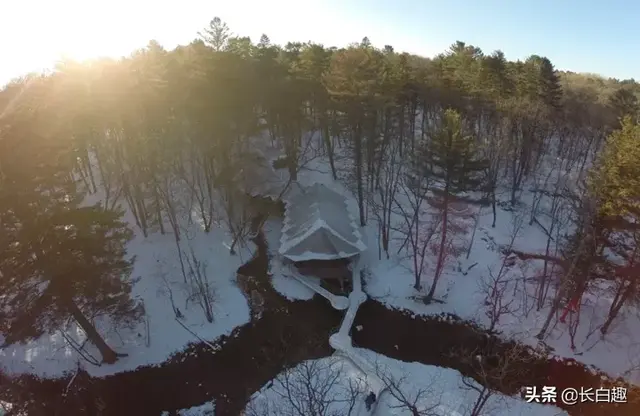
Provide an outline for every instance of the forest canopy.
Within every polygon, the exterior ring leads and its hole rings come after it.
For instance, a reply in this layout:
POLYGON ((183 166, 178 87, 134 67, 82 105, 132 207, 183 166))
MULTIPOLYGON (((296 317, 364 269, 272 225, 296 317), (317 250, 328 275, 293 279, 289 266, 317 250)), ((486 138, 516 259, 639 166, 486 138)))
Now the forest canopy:
MULTIPOLYGON (((378 209, 383 250, 387 252, 393 195, 385 194, 385 185, 398 180, 391 156, 403 161, 408 194, 422 200, 421 188, 433 190, 435 181, 443 184, 429 201, 442 212, 436 273, 425 301, 431 301, 446 254, 447 238, 454 232, 456 219, 447 214, 455 201, 476 190, 493 209, 495 226, 499 189, 507 189, 507 204, 516 205, 525 183, 536 175, 548 155, 563 161, 563 169, 585 178, 594 172, 585 191, 577 195, 584 223, 578 230, 595 242, 588 253, 594 261, 604 247, 615 247, 630 267, 635 267, 636 250, 613 238, 621 232, 633 235, 638 206, 634 168, 638 151, 639 83, 557 70, 549 59, 535 54, 522 61, 509 61, 501 51, 487 52, 459 40, 433 59, 396 51, 391 44, 379 50, 367 38, 342 49, 309 42, 274 45, 265 34, 256 42, 234 33, 217 17, 192 43, 167 51, 156 40, 125 58, 60 62, 51 74, 30 74, 10 82, 0 92, 0 249, 0 330, 8 335, 5 342, 21 341, 57 329, 65 319, 76 319, 100 348, 106 362, 118 358, 101 339, 89 319, 104 313, 125 322, 137 318, 139 312, 130 296, 132 259, 127 257, 125 248, 133 233, 121 218, 123 206, 131 212, 136 229, 143 234, 168 231, 165 218, 179 240, 177 185, 187 190, 208 232, 220 208, 230 229, 239 237, 244 226, 235 186, 243 166, 237 159, 251 145, 247 140, 263 130, 284 147, 288 172, 295 178, 301 155, 300 141, 306 131, 319 130, 334 178, 338 177, 335 147, 340 143, 352 150, 352 176, 362 226, 369 220, 367 208, 378 209), (84 196, 100 191, 106 196, 101 205, 83 206, 84 196), (587 217, 586 199, 600 205, 596 213, 587 217), (628 197, 623 207, 613 201, 621 196, 628 197), (223 201, 222 209, 212 201, 223 201)), ((621 278, 611 316, 615 318, 621 304, 637 295, 635 278, 627 272, 621 278)), ((554 307, 584 289, 584 282, 574 278, 574 267, 567 266, 566 284, 559 288, 554 307)), ((559 263, 576 265, 578 256, 587 255, 584 246, 573 246, 573 238, 559 263)), ((416 267, 416 289, 423 285, 416 267)))

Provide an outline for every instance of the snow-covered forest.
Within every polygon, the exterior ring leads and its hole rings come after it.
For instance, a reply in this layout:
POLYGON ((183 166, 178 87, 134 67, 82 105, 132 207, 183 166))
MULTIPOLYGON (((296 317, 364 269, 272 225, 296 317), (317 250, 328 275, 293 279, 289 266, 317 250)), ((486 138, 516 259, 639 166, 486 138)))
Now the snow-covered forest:
MULTIPOLYGON (((637 83, 556 70, 548 58, 533 55, 523 61, 508 61, 500 50, 490 54, 460 41, 433 59, 372 46, 367 38, 344 49, 309 43, 272 44, 266 34, 256 43, 233 32, 217 17, 191 44, 166 51, 156 40, 124 59, 60 63, 52 73, 25 75, 0 90, 0 407, 12 414, 122 414, 112 389, 95 387, 134 377, 174 377, 170 369, 188 366, 195 373, 199 357, 241 353, 245 347, 268 362, 271 342, 283 342, 282 366, 264 375, 250 365, 232 376, 248 382, 232 394, 208 391, 206 383, 225 384, 218 367, 199 361, 209 379, 183 379, 198 393, 178 398, 166 414, 237 414, 225 409, 245 409, 246 415, 356 415, 354 402, 363 392, 353 370, 331 360, 328 338, 337 318, 330 305, 287 274, 277 255, 283 218, 278 203, 294 184, 324 183, 346 196, 368 248, 363 257, 363 290, 370 302, 384 306, 390 317, 363 326, 356 317, 353 337, 389 393, 384 414, 433 415, 559 414, 558 404, 525 403, 520 397, 527 361, 572 359, 586 371, 626 383, 640 382, 640 346, 638 220, 640 213, 640 87, 637 83), (418 341, 448 337, 448 333, 415 334, 415 341, 387 339, 399 356, 386 358, 374 345, 400 320, 458 322, 487 345, 451 341, 457 348, 422 359, 404 358, 418 341), (280 319, 287 322, 281 340, 273 341, 265 329, 263 340, 242 343, 243 331, 280 319), (237 274, 238 268, 264 255, 270 262, 262 277, 237 274), (317 344, 307 350, 292 346, 298 332, 317 344), (264 235, 268 257, 257 244, 264 235), (77 397, 92 397, 78 408, 77 397)), ((601 414, 589 407, 576 414, 601 414)))

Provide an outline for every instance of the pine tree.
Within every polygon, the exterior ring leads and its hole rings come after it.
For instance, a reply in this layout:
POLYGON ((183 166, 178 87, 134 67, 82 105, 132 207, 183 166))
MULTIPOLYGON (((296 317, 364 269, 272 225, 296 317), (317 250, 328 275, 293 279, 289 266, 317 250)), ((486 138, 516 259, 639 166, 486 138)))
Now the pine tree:
POLYGON ((476 82, 484 54, 480 48, 458 41, 451 45, 449 49, 445 54, 439 57, 442 62, 443 78, 447 87, 448 98, 452 106, 462 111, 466 111, 470 104, 470 100, 474 98, 478 93, 480 85, 476 82))
POLYGON ((104 314, 117 323, 136 318, 130 294, 132 259, 125 259, 125 244, 133 234, 119 219, 121 214, 98 207, 81 207, 86 192, 79 188, 73 173, 74 164, 70 117, 60 101, 61 77, 55 75, 25 87, 24 92, 9 114, 4 113, 2 137, 0 141, 0 164, 2 171, 0 182, 0 244, 3 254, 0 260, 0 303, 2 328, 7 343, 22 341, 59 330, 69 318, 75 319, 102 354, 105 363, 115 362, 118 355, 107 345, 89 319, 104 314))
POLYGON ((226 46, 223 50, 230 52, 239 56, 245 59, 250 59, 254 55, 255 51, 255 47, 252 42, 250 37, 232 37, 228 39, 226 46))
POLYGON ((331 51, 318 44, 309 43, 301 47, 299 56, 298 69, 299 75, 306 83, 311 96, 313 110, 316 117, 322 135, 324 146, 328 156, 333 178, 337 180, 337 173, 334 158, 334 146, 330 129, 330 107, 329 94, 326 87, 323 83, 323 76, 328 72, 331 60, 331 51))
POLYGON ((593 190, 598 196, 602 214, 608 217, 626 218, 640 214, 640 163, 640 124, 636 123, 629 115, 622 119, 622 127, 611 134, 601 155, 599 165, 591 177, 591 185, 593 190))
POLYGON ((621 128, 613 132, 608 139, 597 166, 590 175, 590 190, 596 197, 599 210, 598 215, 602 222, 609 228, 606 233, 610 250, 623 260, 624 265, 614 267, 616 280, 615 292, 607 320, 600 330, 603 335, 607 332, 612 322, 618 315, 622 307, 637 295, 639 290, 640 254, 640 179, 640 125, 628 115, 621 119, 621 128))
POLYGON ((217 52, 224 50, 230 37, 230 31, 228 26, 219 17, 215 17, 209 22, 209 27, 204 29, 203 33, 199 33, 200 37, 204 40, 205 43, 211 47, 217 52))
POLYGON ((539 90, 540 97, 544 103, 556 113, 560 110, 563 93, 558 74, 553 65, 547 57, 540 58, 538 67, 539 73, 539 81, 540 85, 539 90))
POLYGON ((354 152, 354 166, 360 222, 362 226, 366 225, 363 165, 365 148, 364 144, 367 125, 376 109, 376 102, 380 97, 380 77, 382 69, 382 55, 372 47, 351 47, 333 55, 328 73, 322 78, 336 109, 344 114, 343 124, 349 133, 354 152))
POLYGON ((449 228, 452 219, 450 210, 456 196, 462 193, 481 189, 483 178, 482 172, 487 168, 487 161, 478 158, 473 137, 464 133, 461 115, 454 110, 448 109, 443 115, 440 127, 435 133, 423 151, 423 164, 424 174, 432 177, 441 183, 442 188, 434 191, 438 195, 437 202, 437 207, 441 214, 441 231, 436 268, 432 285, 425 299, 426 304, 432 301, 444 265, 449 228))
POLYGON ((257 46, 259 47, 257 48, 267 48, 271 46, 270 38, 265 34, 262 34, 260 38, 257 46))
POLYGON ((620 86, 609 99, 609 104, 613 109, 615 117, 619 119, 629 116, 635 119, 640 115, 640 104, 637 97, 632 90, 624 86, 620 86))
POLYGON ((483 85, 485 93, 495 101, 499 107, 501 100, 511 94, 513 89, 512 81, 509 77, 507 70, 508 63, 502 51, 498 50, 483 58, 481 63, 480 76, 479 82, 483 85))

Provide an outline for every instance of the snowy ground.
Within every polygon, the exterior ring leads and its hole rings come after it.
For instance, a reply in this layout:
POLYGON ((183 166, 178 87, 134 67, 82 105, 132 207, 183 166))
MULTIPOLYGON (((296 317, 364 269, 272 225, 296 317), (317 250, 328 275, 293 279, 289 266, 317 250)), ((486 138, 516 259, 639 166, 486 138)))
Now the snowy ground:
MULTIPOLYGON (((437 288, 435 297, 445 302, 426 305, 421 301, 431 283, 436 261, 435 255, 429 255, 422 276, 423 292, 413 289, 414 280, 412 262, 406 250, 398 251, 405 236, 398 231, 391 231, 389 259, 383 254, 379 259, 378 225, 375 217, 369 210, 368 225, 361 230, 368 246, 367 258, 370 274, 365 287, 367 294, 392 308, 405 309, 424 316, 445 313, 452 313, 487 327, 489 323, 488 308, 485 304, 486 292, 482 290, 483 282, 489 281, 490 273, 497 275, 503 260, 498 248, 509 245, 517 217, 523 218, 513 245, 514 250, 544 255, 547 237, 538 224, 528 225, 533 194, 525 190, 537 184, 523 184, 519 208, 513 210, 498 208, 496 227, 492 228, 492 213, 490 207, 469 209, 475 214, 479 212, 478 224, 468 260, 465 253, 447 264, 437 288)), ((626 308, 615 321, 606 337, 601 339, 598 328, 603 323, 611 302, 611 296, 604 292, 602 283, 600 288, 585 294, 582 300, 580 320, 575 338, 575 352, 570 347, 569 323, 575 316, 569 316, 566 324, 554 319, 545 342, 557 356, 570 358, 598 368, 615 377, 622 376, 636 383, 640 381, 640 314, 637 308, 626 308)), ((534 307, 535 279, 542 269, 543 262, 538 260, 514 260, 503 280, 509 280, 505 303, 513 301, 510 305, 511 312, 501 317, 496 328, 507 336, 533 346, 539 345, 536 335, 547 315, 548 303, 539 311, 534 307)), ((305 165, 298 175, 300 184, 322 183, 350 197, 349 208, 357 218, 357 204, 352 192, 343 183, 332 180, 327 160, 318 157, 305 165)), ((282 276, 274 265, 274 286, 288 298, 303 299, 313 294, 293 280, 282 276)), ((281 222, 273 219, 266 230, 272 252, 276 253, 281 222)), ((548 220, 544 214, 550 202, 543 197, 536 217, 542 225, 548 228, 548 220)), ((399 228, 404 220, 396 213, 392 218, 392 227, 399 228)), ((341 166, 337 156, 339 173, 342 177, 347 170, 341 166)), ((508 200, 508 190, 503 190, 500 200, 508 200)))
MULTIPOLYGON (((199 406, 195 406, 188 409, 182 409, 177 412, 179 416, 215 416, 215 406, 214 402, 209 402, 199 406)), ((168 412, 163 412, 161 416, 168 416, 168 412)))
MULTIPOLYGON (((81 360, 58 332, 24 345, 12 345, 0 351, 0 366, 8 373, 32 373, 40 375, 55 376, 74 370, 79 362, 93 375, 106 375, 164 361, 171 353, 181 350, 187 343, 199 340, 174 319, 164 275, 179 308, 185 316, 184 324, 201 338, 212 340, 249 321, 249 312, 245 298, 235 284, 234 274, 237 267, 249 258, 254 248, 252 244, 235 256, 229 255, 228 248, 231 238, 223 226, 214 227, 210 234, 205 234, 193 224, 183 240, 183 249, 188 251, 191 244, 197 256, 210 264, 211 278, 216 290, 215 319, 213 323, 206 322, 203 312, 194 303, 185 306, 187 295, 179 269, 173 236, 154 233, 145 239, 139 234, 130 244, 128 253, 138 256, 133 276, 141 278, 133 288, 134 295, 144 303, 148 320, 148 336, 145 322, 133 330, 113 329, 108 322, 96 322, 100 331, 118 352, 130 354, 113 365, 96 367, 81 360)), ((378 258, 378 233, 375 217, 370 214, 368 224, 362 231, 369 247, 368 256, 370 274, 365 287, 367 294, 393 308, 407 309, 421 316, 449 312, 487 326, 485 296, 480 289, 480 283, 489 276, 489 269, 496 273, 502 260, 497 247, 509 243, 513 213, 500 208, 496 228, 491 227, 491 209, 485 207, 480 218, 470 256, 466 260, 464 254, 447 266, 435 296, 445 302, 425 305, 417 298, 425 294, 413 290, 413 276, 411 262, 404 250, 398 253, 401 235, 395 231, 391 237, 390 258, 378 258)), ((611 300, 599 294, 589 294, 583 300, 581 321, 576 338, 576 351, 571 351, 567 326, 554 320, 552 330, 545 341, 558 355, 594 365, 614 376, 622 375, 637 381, 640 375, 631 369, 640 359, 640 320, 636 309, 627 309, 615 322, 611 331, 603 341, 596 330, 611 300)), ((534 284, 531 280, 541 266, 541 261, 516 261, 509 269, 511 298, 517 310, 501 319, 497 328, 509 336, 533 345, 537 344, 535 337, 548 309, 535 310, 531 296, 534 284)), ((274 287, 290 299, 311 299, 313 292, 300 283, 286 276, 275 255, 279 246, 281 221, 271 218, 264 226, 273 260, 271 265, 274 287)), ((544 253, 545 237, 538 225, 528 225, 528 213, 531 197, 526 191, 522 196, 525 219, 513 248, 534 253, 544 253)), ((332 180, 326 160, 316 159, 307 164, 299 174, 299 182, 304 185, 321 182, 346 195, 353 194, 342 184, 332 180)), ((429 287, 436 263, 432 255, 422 276, 423 286, 429 287)), ((79 342, 85 337, 71 324, 67 333, 79 342)), ((358 210, 352 197, 348 208, 355 214, 358 210)), ((401 218, 393 217, 394 225, 401 224, 401 218)), ((86 349, 98 356, 89 344, 86 349)))
POLYGON ((275 289, 289 300, 309 300, 314 296, 315 292, 290 276, 288 269, 282 265, 278 255, 282 225, 282 220, 278 218, 269 218, 264 224, 263 229, 268 246, 269 253, 271 257, 270 266, 270 272, 272 275, 272 282, 275 289))
POLYGON ((3 401, 0 401, 0 416, 4 416, 6 413, 7 412, 11 410, 12 406, 11 404, 3 401))
MULTIPOLYGON (((311 360, 300 364, 291 370, 284 372, 253 395, 247 409, 247 416, 278 416, 292 414, 293 406, 300 406, 307 409, 321 401, 329 406, 329 413, 346 414, 352 394, 352 386, 356 391, 358 403, 362 402, 369 390, 362 380, 360 371, 344 360, 333 356, 317 360, 311 360), (307 386, 312 386, 311 393, 307 393, 307 386)), ((364 349, 357 349, 358 354, 364 357, 379 373, 382 379, 399 386, 381 393, 374 415, 403 415, 410 416, 411 412, 398 401, 400 391, 410 400, 417 399, 417 406, 420 411, 431 409, 430 414, 446 416, 455 416, 468 414, 476 399, 477 393, 463 385, 460 373, 455 370, 425 365, 413 362, 409 363, 395 360, 364 349)), ((519 398, 496 394, 488 400, 484 413, 499 416, 523 415, 548 416, 567 414, 555 406, 527 403, 519 398)))
MULTIPOLYGON (((464 254, 446 268, 436 291, 436 298, 444 300, 444 304, 436 303, 426 305, 419 299, 422 294, 413 288, 414 279, 410 261, 405 253, 397 254, 398 243, 391 241, 391 259, 378 259, 375 225, 370 225, 366 231, 371 246, 370 259, 371 275, 366 285, 366 293, 391 307, 409 310, 419 315, 452 313, 485 326, 489 326, 488 307, 484 302, 486 295, 481 283, 488 280, 491 272, 496 275, 502 264, 502 257, 496 248, 510 244, 513 212, 499 210, 496 228, 491 227, 492 218, 491 209, 485 209, 479 220, 475 238, 469 258, 465 259, 464 254)), ((571 350, 568 328, 571 317, 564 324, 556 320, 552 322, 552 329, 545 341, 559 356, 575 359, 589 365, 593 365, 614 376, 622 375, 637 382, 640 378, 640 374, 632 369, 637 365, 640 352, 640 323, 637 310, 628 310, 615 322, 611 331, 603 340, 596 328, 604 322, 611 300, 603 295, 587 294, 582 299, 582 314, 576 337, 576 351, 571 350)), ((509 288, 505 303, 513 299, 512 312, 504 315, 499 322, 497 328, 507 335, 533 346, 538 345, 537 334, 547 315, 547 306, 537 311, 534 304, 534 294, 535 284, 532 279, 542 268, 542 261, 534 260, 522 261, 516 259, 508 271, 509 288)), ((514 243, 514 249, 530 253, 544 254, 546 237, 536 224, 529 226, 526 217, 524 223, 514 243)), ((429 287, 436 261, 431 258, 422 278, 423 284, 429 287)))
MULTIPOLYGON (((134 369, 139 366, 161 363, 174 353, 181 350, 190 342, 199 342, 197 336, 210 342, 222 335, 228 335, 236 327, 247 323, 250 318, 247 301, 235 282, 235 272, 240 265, 250 259, 256 247, 250 242, 247 247, 239 247, 236 255, 230 255, 228 247, 233 239, 223 225, 214 226, 208 235, 200 228, 194 214, 193 224, 188 226, 185 220, 181 245, 183 251, 190 254, 191 248, 198 259, 208 265, 207 273, 214 290, 213 324, 206 321, 203 310, 195 302, 189 301, 189 289, 182 276, 173 234, 151 233, 146 239, 135 225, 131 216, 128 212, 125 216, 136 232, 136 237, 128 244, 128 254, 137 256, 132 277, 139 278, 133 288, 133 297, 144 305, 146 319, 133 329, 115 328, 106 320, 96 320, 96 326, 109 344, 118 352, 129 354, 112 365, 95 366, 81 359, 59 332, 35 340, 23 345, 12 345, 0 350, 0 365, 3 371, 10 374, 29 373, 49 377, 56 377, 81 365, 92 375, 101 376, 134 369), (184 317, 180 322, 176 321, 170 300, 170 293, 184 317)), ((85 338, 83 332, 73 324, 69 324, 67 335, 81 344, 85 338)), ((90 342, 84 348, 95 357, 101 357, 90 342)), ((87 203, 96 202, 101 197, 91 194, 87 203)))

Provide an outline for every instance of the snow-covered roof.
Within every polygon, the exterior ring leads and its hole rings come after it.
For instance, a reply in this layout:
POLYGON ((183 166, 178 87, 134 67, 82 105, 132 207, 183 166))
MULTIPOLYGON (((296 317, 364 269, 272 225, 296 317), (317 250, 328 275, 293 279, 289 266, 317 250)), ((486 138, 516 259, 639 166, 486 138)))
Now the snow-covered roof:
POLYGON ((288 193, 285 202, 285 216, 279 253, 293 261, 314 260, 331 260, 351 257, 360 253, 366 249, 355 219, 348 210, 346 197, 322 184, 317 183, 307 188, 295 187, 288 193))

